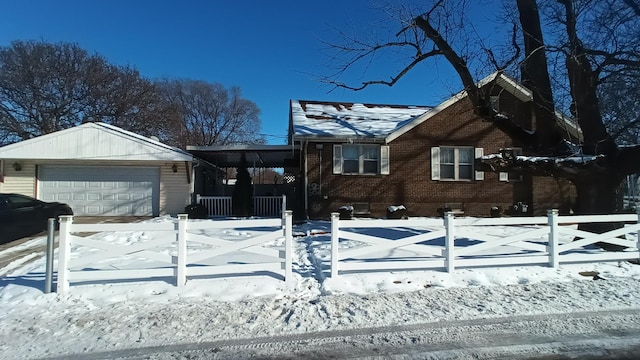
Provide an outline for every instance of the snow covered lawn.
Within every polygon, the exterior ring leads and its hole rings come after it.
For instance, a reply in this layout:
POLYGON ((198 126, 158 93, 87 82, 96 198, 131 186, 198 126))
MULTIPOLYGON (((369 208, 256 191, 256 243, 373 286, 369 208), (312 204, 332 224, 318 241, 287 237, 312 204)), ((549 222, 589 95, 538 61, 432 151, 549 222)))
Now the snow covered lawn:
MULTIPOLYGON (((519 266, 456 270, 452 275, 440 269, 427 271, 390 271, 370 273, 346 273, 334 279, 329 277, 330 239, 328 222, 312 222, 295 228, 296 236, 294 243, 294 284, 288 287, 281 279, 271 276, 243 276, 228 278, 205 277, 191 280, 181 289, 164 280, 72 284, 68 295, 43 294, 45 261, 41 254, 32 254, 0 270, 0 303, 4 311, 0 314, 0 354, 15 359, 29 359, 68 354, 274 335, 481 318, 506 317, 515 315, 563 313, 581 311, 640 308, 640 267, 626 262, 568 265, 555 269, 545 266, 519 266), (593 280, 593 276, 582 276, 581 272, 597 273, 603 280, 593 280)), ((143 240, 147 235, 139 232, 97 233, 91 239, 127 244, 143 240)), ((250 235, 225 228, 218 234, 228 240, 245 238, 250 235)), ((519 229, 512 227, 492 227, 494 234, 509 234, 519 229)), ((42 245, 44 238, 38 238, 20 246, 24 248, 42 245)), ((345 247, 361 246, 355 242, 344 242, 345 247)), ((128 263, 120 261, 118 267, 126 267, 128 263)), ((81 248, 74 256, 84 256, 81 248)), ((162 217, 153 221, 169 221, 162 217)), ((392 256, 408 256, 405 252, 392 256)), ((274 247, 282 245, 276 241, 274 247)))

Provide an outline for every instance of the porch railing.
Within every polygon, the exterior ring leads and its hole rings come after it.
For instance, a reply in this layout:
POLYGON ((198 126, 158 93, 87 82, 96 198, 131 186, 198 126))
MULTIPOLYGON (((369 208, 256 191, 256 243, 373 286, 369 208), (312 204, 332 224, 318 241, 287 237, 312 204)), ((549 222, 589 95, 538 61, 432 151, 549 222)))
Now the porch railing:
MULTIPOLYGON (((262 217, 280 217, 286 208, 286 198, 285 194, 280 196, 253 196, 254 215, 262 217)), ((197 195, 196 202, 203 205, 207 208, 209 216, 232 216, 232 196, 205 196, 197 195)))

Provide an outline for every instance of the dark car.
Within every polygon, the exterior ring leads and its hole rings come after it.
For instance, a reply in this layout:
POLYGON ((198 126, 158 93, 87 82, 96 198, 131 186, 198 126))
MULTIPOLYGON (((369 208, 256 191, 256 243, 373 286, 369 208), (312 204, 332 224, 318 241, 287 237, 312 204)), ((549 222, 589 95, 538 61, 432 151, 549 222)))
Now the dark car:
POLYGON ((55 202, 45 202, 26 196, 18 194, 0 194, 0 243, 4 243, 41 232, 47 228, 47 223, 49 218, 56 218, 61 215, 73 215, 72 209, 66 204, 55 202))

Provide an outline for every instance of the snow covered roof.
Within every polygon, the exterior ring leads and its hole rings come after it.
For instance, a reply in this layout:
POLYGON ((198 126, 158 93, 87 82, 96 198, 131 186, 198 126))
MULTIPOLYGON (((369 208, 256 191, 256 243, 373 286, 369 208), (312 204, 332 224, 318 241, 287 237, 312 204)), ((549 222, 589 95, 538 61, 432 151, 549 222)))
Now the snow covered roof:
MULTIPOLYGON (((409 131, 467 96, 466 91, 461 91, 435 107, 421 106, 368 104, 358 103, 309 101, 305 100, 292 100, 290 108, 290 125, 294 140, 301 138, 311 138, 315 140, 330 139, 359 139, 366 138, 383 140, 388 143, 409 131)), ((525 103, 532 100, 533 96, 531 91, 513 79, 500 72, 495 72, 476 83, 480 87, 494 83, 525 103)), ((559 124, 575 137, 579 139, 580 131, 573 122, 558 113, 559 124)))
POLYGON ((291 100, 291 123, 294 138, 298 137, 313 138, 363 138, 383 139, 390 134, 418 117, 431 110, 431 107, 425 106, 391 105, 356 103, 311 101, 303 100, 291 100))
POLYGON ((166 145, 156 140, 133 133, 112 125, 101 123, 86 123, 78 126, 8 145, 0 148, 0 158, 9 159, 42 159, 98 160, 167 161, 193 161, 193 156, 183 150, 166 145))

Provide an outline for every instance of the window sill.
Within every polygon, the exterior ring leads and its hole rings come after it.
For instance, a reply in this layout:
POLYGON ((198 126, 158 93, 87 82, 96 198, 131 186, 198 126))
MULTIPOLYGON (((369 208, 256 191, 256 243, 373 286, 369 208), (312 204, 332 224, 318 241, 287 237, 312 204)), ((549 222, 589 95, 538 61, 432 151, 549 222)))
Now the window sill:
POLYGON ((343 173, 341 174, 336 174, 334 175, 352 176, 369 177, 381 177, 385 175, 380 174, 368 174, 350 173, 343 173))

